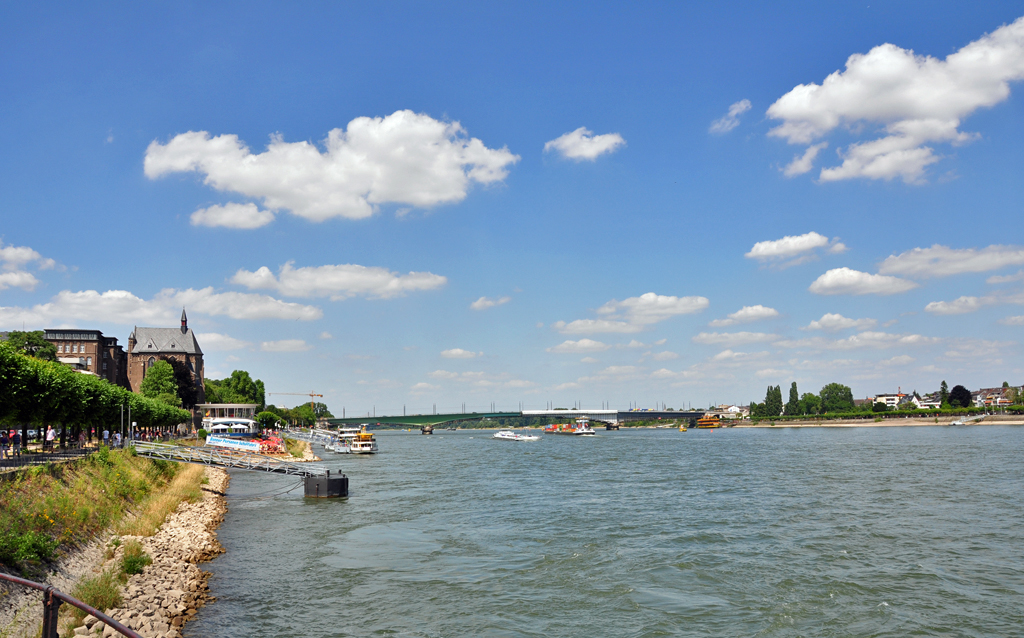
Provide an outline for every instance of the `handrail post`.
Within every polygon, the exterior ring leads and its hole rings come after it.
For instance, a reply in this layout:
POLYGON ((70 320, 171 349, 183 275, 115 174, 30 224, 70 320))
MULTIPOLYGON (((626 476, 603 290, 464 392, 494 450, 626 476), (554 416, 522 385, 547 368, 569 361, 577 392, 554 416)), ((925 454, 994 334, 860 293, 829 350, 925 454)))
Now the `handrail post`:
POLYGON ((59 608, 62 603, 61 599, 53 595, 54 590, 53 586, 49 586, 44 590, 43 599, 43 604, 44 608, 43 613, 42 638, 58 638, 58 616, 59 608))

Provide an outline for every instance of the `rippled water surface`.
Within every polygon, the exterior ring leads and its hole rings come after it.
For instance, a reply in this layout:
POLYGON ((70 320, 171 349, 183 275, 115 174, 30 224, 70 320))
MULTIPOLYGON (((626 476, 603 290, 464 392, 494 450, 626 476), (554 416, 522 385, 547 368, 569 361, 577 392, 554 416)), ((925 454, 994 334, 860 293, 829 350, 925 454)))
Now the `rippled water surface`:
POLYGON ((215 601, 185 628, 187 638, 270 636, 1024 636, 1024 427, 978 426, 960 428, 925 427, 769 429, 604 431, 589 439, 547 435, 532 444, 490 440, 491 432, 377 433, 381 454, 369 457, 317 453, 350 478, 350 498, 337 500, 303 499, 300 490, 278 496, 294 478, 232 471, 228 515, 218 534, 228 552, 208 565, 215 601))

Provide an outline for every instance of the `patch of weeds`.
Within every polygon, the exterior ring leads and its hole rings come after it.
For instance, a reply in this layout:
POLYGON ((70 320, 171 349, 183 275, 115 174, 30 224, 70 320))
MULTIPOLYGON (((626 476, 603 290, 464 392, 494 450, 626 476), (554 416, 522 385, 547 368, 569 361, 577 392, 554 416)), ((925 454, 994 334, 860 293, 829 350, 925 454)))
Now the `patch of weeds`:
MULTIPOLYGON (((78 599, 95 608, 103 611, 121 606, 122 600, 120 588, 128 579, 116 569, 105 571, 94 577, 83 579, 72 589, 71 596, 78 599)), ((74 608, 73 615, 76 625, 81 624, 86 615, 86 611, 74 608)))
POLYGON ((44 533, 31 530, 19 534, 10 531, 0 532, 0 562, 7 564, 25 561, 42 561, 51 559, 59 542, 44 533))
POLYGON ((122 560, 122 568, 124 573, 130 575, 141 573, 146 566, 152 563, 152 558, 146 554, 140 542, 136 540, 129 540, 125 545, 122 560))

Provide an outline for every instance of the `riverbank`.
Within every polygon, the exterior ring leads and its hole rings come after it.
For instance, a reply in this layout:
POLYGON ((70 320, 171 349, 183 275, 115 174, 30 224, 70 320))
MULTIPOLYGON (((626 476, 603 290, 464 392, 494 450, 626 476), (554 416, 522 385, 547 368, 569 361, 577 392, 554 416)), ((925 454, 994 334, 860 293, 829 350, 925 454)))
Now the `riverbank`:
MULTIPOLYGON (((772 427, 776 428, 795 427, 882 427, 950 425, 954 421, 961 417, 946 416, 942 417, 916 417, 884 418, 876 421, 872 419, 802 420, 782 420, 773 422, 765 420, 758 423, 744 422, 731 427, 744 428, 763 428, 772 427)), ((963 427, 970 427, 982 425, 1024 425, 1024 415, 990 415, 981 420, 973 422, 963 427)))

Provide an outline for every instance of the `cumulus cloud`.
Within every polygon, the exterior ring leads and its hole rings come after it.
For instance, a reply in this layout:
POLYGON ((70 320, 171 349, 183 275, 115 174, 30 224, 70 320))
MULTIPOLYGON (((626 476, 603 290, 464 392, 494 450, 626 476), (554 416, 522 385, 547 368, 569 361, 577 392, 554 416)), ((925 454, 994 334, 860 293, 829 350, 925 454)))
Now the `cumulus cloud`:
POLYGON ((619 133, 612 133, 597 135, 584 127, 580 127, 553 140, 546 142, 544 146, 544 152, 557 151, 562 157, 579 161, 585 160, 594 161, 598 156, 616 151, 627 143, 619 133))
POLYGON ((300 352, 309 350, 311 346, 301 339, 284 339, 286 340, 268 341, 261 342, 261 350, 267 352, 300 352))
POLYGON ((330 265, 294 268, 292 261, 282 265, 276 277, 265 265, 254 272, 239 269, 231 279, 231 283, 242 285, 250 289, 270 289, 289 297, 328 297, 333 300, 341 300, 355 296, 384 299, 402 296, 409 292, 437 289, 447 283, 446 277, 427 272, 410 272, 404 275, 379 267, 369 267, 352 264, 330 265))
POLYGON ((726 319, 717 319, 708 324, 713 327, 724 327, 743 323, 747 323, 771 318, 779 316, 778 310, 758 304, 753 306, 745 306, 738 311, 728 315, 726 319))
POLYGON ((891 276, 870 274, 845 267, 829 270, 812 283, 808 290, 816 294, 827 295, 863 295, 867 294, 890 295, 905 292, 919 286, 911 281, 891 276))
POLYGON ((896 334, 877 331, 866 331, 844 339, 834 340, 825 339, 820 337, 796 340, 785 340, 776 342, 776 346, 784 348, 819 350, 845 350, 869 348, 886 348, 894 346, 920 346, 938 343, 941 339, 914 334, 896 334))
POLYGON ((197 333, 196 337, 203 351, 208 352, 229 351, 242 349, 253 345, 249 342, 218 333, 197 333))
POLYGON ((328 340, 333 339, 333 335, 329 332, 325 331, 322 331, 318 336, 319 339, 324 340, 328 340))
POLYGON ((803 330, 822 330, 828 332, 834 332, 847 329, 864 330, 872 328, 877 324, 876 320, 868 318, 856 319, 847 318, 838 313, 825 313, 821 319, 812 321, 803 330))
POLYGON ((811 144, 841 126, 851 130, 883 128, 883 136, 874 140, 853 143, 841 151, 842 165, 822 169, 819 177, 822 182, 854 178, 887 179, 900 178, 907 182, 920 181, 926 168, 940 159, 929 143, 964 144, 977 137, 958 130, 962 120, 980 108, 992 106, 1007 99, 1010 92, 1009 82, 1024 78, 1024 17, 969 44, 942 60, 890 44, 877 45, 866 54, 854 54, 847 59, 845 71, 835 71, 820 84, 799 84, 769 107, 766 115, 783 123, 769 131, 769 135, 782 138, 791 144, 811 144))
POLYGON ((590 319, 581 319, 570 322, 559 321, 552 324, 554 329, 564 334, 585 334, 608 333, 634 333, 642 331, 645 328, 641 325, 633 324, 623 321, 600 320, 590 319))
POLYGON ((591 353, 600 352, 609 349, 610 346, 599 341, 584 338, 577 341, 567 340, 556 346, 547 349, 548 352, 557 353, 591 353))
POLYGON ((1024 281, 1024 270, 1021 270, 1014 274, 1001 276, 992 276, 986 279, 986 283, 993 284, 998 284, 1011 283, 1019 281, 1024 281))
POLYGON ((751 102, 747 99, 743 99, 730 105, 727 114, 717 120, 713 121, 709 128, 709 132, 715 134, 721 134, 729 132, 739 125, 739 116, 751 109, 751 102))
POLYGON ((459 377, 458 373, 438 369, 428 374, 431 378, 446 379, 455 379, 459 377))
POLYGON ((757 242, 747 254, 743 255, 747 258, 755 259, 763 263, 768 263, 781 268, 786 268, 803 263, 817 258, 816 251, 822 249, 834 254, 845 252, 848 248, 836 238, 830 239, 816 232, 812 231, 803 235, 787 236, 777 240, 768 240, 757 242))
POLYGON ((594 364, 599 363, 599 360, 593 357, 587 357, 581 358, 580 362, 583 363, 590 364, 594 364))
POLYGON ((460 359, 469 359, 484 355, 483 352, 477 352, 469 351, 459 348, 453 348, 441 352, 441 356, 445 358, 460 359))
POLYGON ((111 290, 102 293, 92 290, 74 292, 66 290, 59 293, 48 302, 30 307, 0 307, 0 324, 15 325, 23 321, 27 324, 60 324, 92 321, 113 322, 125 325, 174 325, 180 316, 181 308, 186 306, 189 312, 217 316, 226 316, 236 319, 269 319, 314 320, 323 317, 323 311, 317 307, 286 302, 265 295, 233 292, 217 292, 211 287, 200 289, 165 289, 147 301, 127 291, 111 290))
POLYGON ((1024 314, 1019 316, 1011 316, 1002 319, 998 322, 1004 325, 1015 326, 1024 325, 1024 314))
POLYGON ((663 351, 658 353, 651 355, 651 358, 656 361, 665 361, 678 359, 680 355, 674 352, 670 351, 663 351))
POLYGON ((261 210, 253 203, 240 204, 236 203, 229 203, 224 205, 216 205, 196 210, 190 217, 191 224, 195 226, 222 227, 240 229, 255 229, 266 225, 274 220, 274 215, 271 211, 261 210))
POLYGON ((415 384, 410 388, 411 392, 416 393, 423 393, 435 391, 440 389, 440 386, 435 385, 424 382, 420 382, 415 384))
POLYGON ((623 318, 631 324, 648 325, 660 322, 675 316, 697 313, 708 307, 709 303, 707 298, 699 296, 676 297, 676 296, 659 295, 650 292, 639 296, 628 298, 622 301, 612 300, 605 304, 597 310, 598 314, 606 315, 611 319, 623 318))
POLYGON ((957 299, 952 301, 947 301, 931 302, 926 305, 925 311, 933 314, 944 315, 962 314, 974 312, 978 310, 984 305, 992 302, 988 299, 974 296, 962 296, 957 299))
POLYGON ((235 135, 228 134, 211 137, 207 131, 191 131, 174 136, 166 145, 153 140, 145 152, 144 171, 151 180, 178 172, 195 172, 204 176, 204 183, 220 191, 231 192, 262 201, 264 206, 272 211, 284 209, 316 223, 335 217, 359 219, 371 216, 379 205, 390 203, 427 207, 464 200, 471 183, 488 184, 502 181, 519 157, 504 149, 489 149, 478 139, 468 137, 459 122, 444 122, 405 109, 382 118, 359 117, 349 122, 347 129, 332 129, 320 148, 308 142, 285 142, 280 135, 273 135, 264 153, 254 153, 235 135))
POLYGON ((485 310, 493 307, 502 305, 511 301, 511 296, 505 296, 498 298, 489 298, 485 296, 482 296, 471 304, 470 308, 474 310, 485 310))
POLYGON ((956 249, 936 244, 929 248, 916 248, 897 255, 891 255, 879 264, 879 273, 925 278, 947 276, 965 273, 974 273, 990 271, 1008 266, 1024 264, 1024 247, 1008 245, 991 245, 982 249, 956 249))
POLYGON ((828 142, 823 142, 808 147, 802 154, 795 156, 793 160, 782 169, 783 174, 787 177, 792 177, 809 172, 813 167, 813 163, 820 151, 828 146, 828 142))
POLYGON ((692 338, 693 343, 709 345, 721 345, 732 346, 760 342, 769 342, 779 339, 778 335, 765 333, 753 332, 738 332, 732 333, 706 332, 702 332, 692 338))
POLYGON ((0 290, 14 287, 32 291, 38 283, 37 277, 25 269, 31 265, 40 270, 46 270, 56 268, 56 263, 53 259, 45 258, 35 250, 26 246, 5 246, 0 241, 0 290))

